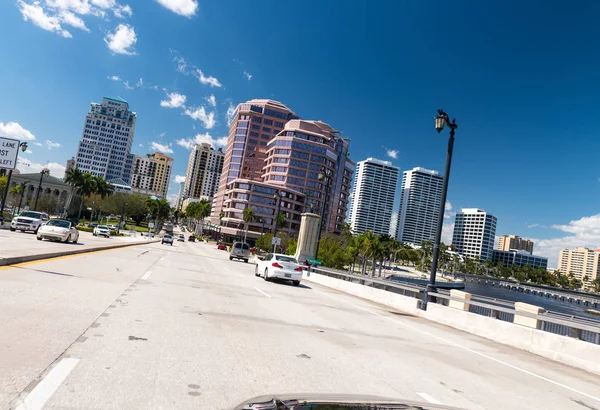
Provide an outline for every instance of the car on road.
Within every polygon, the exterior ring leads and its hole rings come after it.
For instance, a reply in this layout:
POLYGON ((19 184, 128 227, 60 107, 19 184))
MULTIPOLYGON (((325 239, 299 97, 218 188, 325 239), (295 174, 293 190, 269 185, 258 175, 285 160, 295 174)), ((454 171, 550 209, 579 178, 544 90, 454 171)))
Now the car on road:
POLYGON ((195 242, 195 237, 194 235, 190 235, 188 238, 188 241, 193 242, 195 242))
POLYGON ((301 283, 303 268, 294 257, 288 255, 278 254, 267 254, 263 260, 259 260, 255 268, 255 276, 263 276, 265 281, 269 281, 273 279, 291 280, 294 286, 298 286, 301 283))
POLYGON ((46 239, 56 241, 60 241, 64 243, 72 242, 73 243, 77 243, 79 238, 79 232, 76 228, 75 224, 68 220, 58 219, 52 219, 38 229, 37 236, 38 240, 46 239))
POLYGON ((177 241, 185 242, 185 236, 182 234, 181 233, 178 237, 177 241))
POLYGON ((232 244, 229 260, 238 259, 244 260, 245 263, 247 263, 249 259, 250 255, 250 248, 248 244, 244 242, 236 242, 232 244))
POLYGON ((98 223, 92 222, 93 223, 89 223, 88 226, 88 227, 92 228, 96 228, 98 225, 98 223))
POLYGON ((218 244, 217 247, 218 250, 227 250, 227 249, 226 245, 222 244, 218 244))
POLYGON ((49 221, 49 217, 47 213, 42 212, 30 211, 24 211, 17 217, 12 219, 10 227, 10 231, 20 230, 24 232, 28 231, 32 231, 37 234, 39 228, 43 225, 49 221))
POLYGON ((173 236, 168 234, 167 234, 165 235, 164 235, 161 241, 161 244, 165 244, 166 243, 171 245, 172 247, 173 243, 173 236))
POLYGON ((107 238, 111 237, 110 236, 110 229, 105 225, 98 225, 94 228, 93 233, 93 235, 96 236, 103 236, 107 238))

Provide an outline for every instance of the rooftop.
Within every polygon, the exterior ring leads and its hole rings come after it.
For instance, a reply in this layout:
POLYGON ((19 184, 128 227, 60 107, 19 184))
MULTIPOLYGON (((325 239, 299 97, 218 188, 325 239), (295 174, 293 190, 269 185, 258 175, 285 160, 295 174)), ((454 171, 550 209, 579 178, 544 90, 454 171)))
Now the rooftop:
POLYGON ((117 96, 118 97, 104 96, 103 99, 111 100, 116 102, 128 104, 128 102, 122 98, 117 96))
POLYGON ((391 161, 380 160, 380 159, 370 157, 366 159, 358 162, 358 164, 365 163, 373 163, 398 169, 398 167, 394 166, 391 161))

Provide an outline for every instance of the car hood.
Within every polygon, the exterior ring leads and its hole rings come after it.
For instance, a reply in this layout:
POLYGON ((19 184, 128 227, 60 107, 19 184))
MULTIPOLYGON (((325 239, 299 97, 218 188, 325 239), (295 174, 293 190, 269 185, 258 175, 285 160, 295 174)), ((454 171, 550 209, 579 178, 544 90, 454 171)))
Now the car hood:
POLYGON ((52 226, 44 225, 39 229, 43 232, 62 232, 65 230, 69 231, 69 228, 67 228, 56 226, 52 226))
MULTIPOLYGON (((356 406, 363 405, 365 410, 390 409, 445 410, 459 410, 458 408, 435 404, 418 402, 368 395, 340 394, 318 394, 276 394, 259 396, 244 401, 231 410, 252 410, 256 409, 269 410, 278 410, 285 407, 277 407, 276 400, 287 404, 289 408, 293 409, 299 404, 303 404, 302 409, 307 408, 306 405, 314 405, 310 407, 317 410, 321 404, 324 409, 326 405, 339 404, 341 409, 344 405, 352 404, 356 406)), ((348 408, 359 409, 363 407, 353 407, 347 407, 348 408)))
POLYGON ((29 217, 19 217, 15 218, 17 222, 28 223, 36 222, 40 222, 41 220, 42 219, 38 219, 29 217))

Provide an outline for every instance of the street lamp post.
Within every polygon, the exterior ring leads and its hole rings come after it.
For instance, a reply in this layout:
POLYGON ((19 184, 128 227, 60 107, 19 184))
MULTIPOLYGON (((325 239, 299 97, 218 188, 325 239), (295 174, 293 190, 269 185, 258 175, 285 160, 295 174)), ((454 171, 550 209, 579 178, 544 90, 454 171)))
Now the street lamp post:
MULTIPOLYGON (((274 223, 273 238, 275 238, 277 233, 279 219, 281 203, 282 194, 285 194, 281 191, 278 191, 280 192, 274 194, 274 199, 277 203, 277 205, 274 223)), ((273 253, 275 253, 275 246, 273 243, 273 253)))
MULTIPOLYGON (((7 181, 5 189, 3 193, 2 199, 0 205, 0 225, 3 221, 3 214, 6 201, 7 198, 13 171, 14 170, 10 169, 7 176, 7 181)), ((23 142, 19 144, 19 146, 23 152, 25 152, 28 146, 27 142, 23 142)), ((14 211, 14 204, 13 206, 13 213, 14 211)))
POLYGON ((429 283, 426 288, 424 293, 423 302, 421 306, 424 311, 428 302, 433 302, 436 300, 429 294, 437 292, 435 284, 441 238, 444 216, 446 199, 451 166, 455 132, 455 129, 458 127, 454 118, 451 122, 448 115, 443 110, 439 109, 438 114, 435 118, 435 127, 439 134, 446 125, 450 130, 450 135, 448 140, 447 155, 443 182, 443 186, 441 200, 441 204, 438 217, 435 240, 433 244, 433 248, 432 263, 429 283))
MULTIPOLYGON (((26 184, 30 183, 30 181, 25 181, 21 183, 21 190, 19 203, 17 212, 20 214, 21 204, 22 206, 22 200, 25 192, 26 186, 26 184)), ((13 213, 14 215, 14 212, 13 213)))
POLYGON ((316 246, 315 259, 318 259, 318 255, 321 238, 323 228, 323 224, 325 216, 327 199, 328 199, 329 183, 331 171, 324 168, 322 172, 318 174, 318 179, 321 181, 325 180, 325 190, 324 199, 321 210, 321 217, 316 246))
POLYGON ((37 192, 36 195, 36 197, 34 205, 34 211, 37 211, 37 206, 39 198, 40 192, 40 191, 42 187, 43 176, 45 175, 49 175, 49 170, 46 168, 40 172, 40 179, 37 192))

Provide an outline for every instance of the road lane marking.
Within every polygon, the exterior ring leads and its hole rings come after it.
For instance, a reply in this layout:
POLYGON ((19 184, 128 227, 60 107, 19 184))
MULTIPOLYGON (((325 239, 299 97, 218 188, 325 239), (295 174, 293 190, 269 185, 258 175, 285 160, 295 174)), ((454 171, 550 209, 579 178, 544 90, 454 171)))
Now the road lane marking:
POLYGON ((81 359, 71 358, 63 358, 40 382, 27 396, 19 406, 14 410, 41 410, 45 404, 53 395, 78 363, 81 359))
POLYGON ((162 257, 161 256, 160 261, 163 261, 164 259, 164 257, 162 257))
POLYGON ((140 278, 143 280, 148 280, 148 279, 152 273, 152 271, 148 271, 140 278))
POLYGON ((253 288, 265 296, 269 298, 271 298, 271 296, 265 292, 260 289, 256 287, 253 288))
POLYGON ((371 309, 356 305, 342 299, 330 295, 326 292, 320 292, 329 297, 337 300, 364 311, 392 322, 406 329, 409 329, 453 346, 510 368, 562 388, 588 398, 595 401, 600 402, 600 397, 593 396, 566 385, 543 376, 495 358, 443 338, 401 322, 398 319, 380 314, 371 310, 371 309))
POLYGON ((416 394, 420 396, 420 397, 428 402, 433 404, 442 405, 442 402, 434 398, 428 394, 427 393, 417 392, 416 394))

